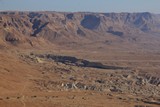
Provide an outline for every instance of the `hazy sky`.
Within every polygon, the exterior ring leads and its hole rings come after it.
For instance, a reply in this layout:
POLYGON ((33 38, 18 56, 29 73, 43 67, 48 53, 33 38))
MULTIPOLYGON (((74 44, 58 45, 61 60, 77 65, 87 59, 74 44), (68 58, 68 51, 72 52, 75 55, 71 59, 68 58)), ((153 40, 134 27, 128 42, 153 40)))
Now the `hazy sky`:
POLYGON ((71 12, 80 11, 99 12, 147 12, 160 13, 160 0, 0 0, 0 9, 1 11, 8 10, 14 10, 25 11, 23 10, 30 11, 42 11, 46 10, 53 11, 73 11, 71 12))

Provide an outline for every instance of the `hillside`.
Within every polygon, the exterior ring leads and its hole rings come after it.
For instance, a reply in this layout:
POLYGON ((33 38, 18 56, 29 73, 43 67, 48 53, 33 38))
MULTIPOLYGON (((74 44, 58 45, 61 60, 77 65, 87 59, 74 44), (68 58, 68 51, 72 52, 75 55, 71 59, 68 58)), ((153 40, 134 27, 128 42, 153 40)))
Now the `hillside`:
POLYGON ((94 42, 99 42, 103 44, 107 44, 119 46, 118 44, 132 46, 138 43, 137 47, 144 48, 140 45, 147 45, 146 48, 153 48, 157 49, 157 43, 159 46, 160 22, 160 16, 155 14, 147 13, 89 13, 70 13, 48 12, 0 12, 0 26, 1 42, 0 40, 1 45, 5 46, 10 44, 14 45, 18 45, 28 47, 36 47, 40 43, 42 47, 49 44, 49 43, 54 44, 58 43, 61 44, 86 44, 94 42))
POLYGON ((55 12, 0 12, 0 94, 0 106, 3 107, 79 107, 159 107, 160 103, 160 47, 160 15, 146 12, 142 13, 99 13, 79 12, 75 13, 55 12))

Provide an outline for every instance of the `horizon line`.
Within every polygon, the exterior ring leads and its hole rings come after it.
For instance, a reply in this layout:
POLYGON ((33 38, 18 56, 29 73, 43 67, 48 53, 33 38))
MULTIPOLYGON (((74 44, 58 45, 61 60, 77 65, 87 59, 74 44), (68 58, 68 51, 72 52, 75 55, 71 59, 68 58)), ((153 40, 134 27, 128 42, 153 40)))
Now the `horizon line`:
POLYGON ((48 10, 0 10, 0 12, 55 12, 59 13, 57 12, 62 13, 147 13, 156 14, 160 14, 160 13, 156 13, 147 11, 138 11, 136 12, 137 11, 133 12, 128 12, 126 11, 122 12, 124 11, 120 12, 113 12, 115 11, 111 12, 107 12, 93 11, 62 11, 48 10))

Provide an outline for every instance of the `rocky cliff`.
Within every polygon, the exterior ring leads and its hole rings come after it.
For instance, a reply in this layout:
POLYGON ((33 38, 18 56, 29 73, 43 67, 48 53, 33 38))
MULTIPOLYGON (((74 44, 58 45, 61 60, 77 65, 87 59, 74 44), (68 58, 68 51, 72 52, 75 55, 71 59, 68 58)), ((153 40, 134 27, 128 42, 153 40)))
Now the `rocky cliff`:
POLYGON ((71 13, 49 12, 0 12, 0 35, 1 41, 0 39, 1 44, 6 44, 10 43, 15 45, 22 44, 27 44, 33 47, 37 41, 42 42, 46 41, 52 43, 59 42, 63 43, 64 42, 80 42, 85 41, 83 42, 102 40, 110 41, 115 40, 122 40, 127 41, 125 40, 134 41, 147 41, 144 39, 150 40, 150 38, 157 40, 157 38, 160 38, 158 35, 160 34, 160 16, 155 14, 147 13, 149 12, 141 13, 71 13), (141 35, 150 35, 147 37, 141 35))

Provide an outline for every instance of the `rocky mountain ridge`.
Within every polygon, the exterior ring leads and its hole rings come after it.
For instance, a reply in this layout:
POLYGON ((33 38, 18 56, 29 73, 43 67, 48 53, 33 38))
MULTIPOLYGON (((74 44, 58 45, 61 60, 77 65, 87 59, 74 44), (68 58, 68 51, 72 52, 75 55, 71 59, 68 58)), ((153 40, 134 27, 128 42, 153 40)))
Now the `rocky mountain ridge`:
POLYGON ((34 45, 35 39, 40 38, 52 42, 50 43, 61 42, 79 42, 84 41, 88 42, 89 41, 102 40, 107 39, 105 40, 110 40, 122 38, 127 38, 127 40, 137 41, 137 35, 158 35, 160 34, 160 16, 155 14, 147 13, 149 12, 139 13, 71 13, 49 12, 0 12, 0 34, 1 42, 5 43, 6 41, 11 43, 14 44, 24 43, 28 44, 32 46, 34 45))

